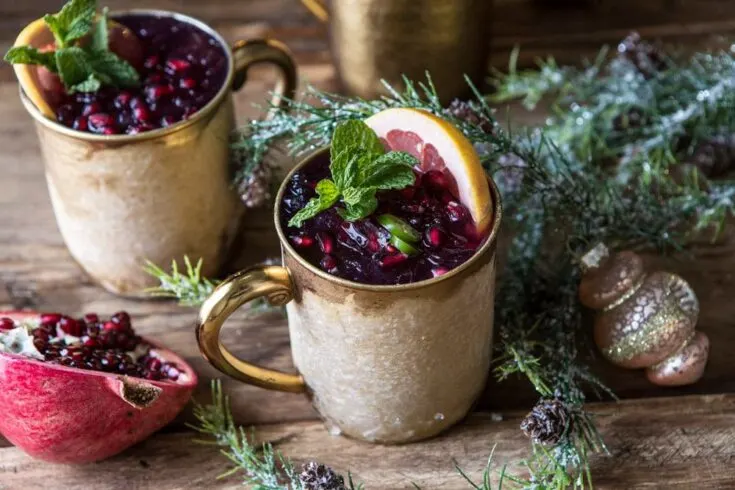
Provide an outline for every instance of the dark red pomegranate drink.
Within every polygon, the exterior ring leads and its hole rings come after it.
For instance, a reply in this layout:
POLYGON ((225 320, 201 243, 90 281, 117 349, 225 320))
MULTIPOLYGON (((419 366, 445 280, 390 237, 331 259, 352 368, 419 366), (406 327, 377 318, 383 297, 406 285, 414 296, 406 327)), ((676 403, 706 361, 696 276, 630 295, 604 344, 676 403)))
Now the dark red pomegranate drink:
POLYGON ((158 17, 147 14, 129 14, 114 17, 115 21, 129 28, 138 38, 141 47, 117 46, 111 41, 111 49, 130 62, 140 74, 141 86, 129 90, 106 86, 95 92, 82 92, 71 95, 64 95, 55 110, 59 123, 80 131, 109 135, 138 133, 169 126, 190 117, 212 100, 223 84, 227 74, 227 59, 223 48, 215 38, 197 27, 171 17, 158 17))
POLYGON ((423 173, 415 169, 416 179, 415 184, 404 189, 378 192, 378 209, 366 218, 352 222, 342 219, 338 211, 339 206, 327 210, 306 221, 301 228, 288 227, 288 222, 315 194, 314 188, 317 182, 330 176, 329 157, 326 153, 314 159, 293 175, 284 192, 280 210, 280 222, 292 246, 309 262, 335 276, 361 283, 383 285, 411 283, 442 275, 468 260, 482 243, 485 237, 478 234, 469 212, 450 191, 451 176, 441 171, 433 170, 423 173))

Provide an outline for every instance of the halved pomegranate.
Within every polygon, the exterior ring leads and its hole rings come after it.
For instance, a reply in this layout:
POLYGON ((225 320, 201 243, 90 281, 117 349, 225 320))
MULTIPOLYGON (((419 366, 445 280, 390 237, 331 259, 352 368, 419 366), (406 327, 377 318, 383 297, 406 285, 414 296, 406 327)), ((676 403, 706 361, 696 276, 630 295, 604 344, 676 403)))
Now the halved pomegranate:
POLYGON ((107 321, 101 321, 93 314, 78 320, 55 314, 10 311, 0 313, 0 333, 17 332, 16 341, 41 347, 46 353, 44 361, 12 352, 3 345, 6 352, 0 352, 0 433, 31 456, 54 463, 87 463, 110 457, 141 441, 173 420, 188 401, 197 383, 197 375, 180 357, 151 341, 135 336, 126 313, 115 314, 107 321), (150 347, 150 352, 141 356, 132 365, 125 357, 133 343, 150 347), (96 330, 95 341, 120 346, 105 353, 94 353, 93 338, 84 332, 96 330), (122 364, 111 365, 104 356, 115 352, 122 364), (21 324, 33 325, 30 336, 16 328, 21 324), (100 338, 100 332, 109 333, 108 338, 100 338), (136 375, 119 374, 126 370, 136 375), (140 376, 162 379, 145 379, 140 376), (52 346, 47 349, 44 342, 52 346))

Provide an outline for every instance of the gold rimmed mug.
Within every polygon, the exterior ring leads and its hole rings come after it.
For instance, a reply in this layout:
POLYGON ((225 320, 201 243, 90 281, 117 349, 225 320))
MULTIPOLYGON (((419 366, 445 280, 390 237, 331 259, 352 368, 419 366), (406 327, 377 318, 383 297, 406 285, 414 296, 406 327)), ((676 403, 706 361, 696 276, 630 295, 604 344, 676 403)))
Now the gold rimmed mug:
POLYGON ((201 352, 217 369, 240 381, 268 389, 309 394, 315 407, 331 428, 352 437, 372 442, 399 443, 421 440, 435 435, 463 418, 483 390, 490 369, 497 238, 502 213, 498 190, 489 178, 494 214, 487 240, 469 260, 446 274, 429 280, 395 286, 361 284, 330 275, 306 261, 289 243, 279 220, 281 202, 286 186, 292 175, 316 158, 325 158, 329 151, 324 149, 298 163, 281 186, 276 201, 274 219, 282 250, 283 266, 257 266, 235 274, 220 284, 201 307, 196 333, 201 352), (299 374, 286 373, 254 365, 233 355, 220 341, 220 331, 226 319, 243 304, 263 296, 275 305, 286 305, 293 360, 299 374))
POLYGON ((93 279, 112 292, 128 296, 147 296, 145 288, 155 285, 155 280, 142 270, 147 260, 166 267, 174 260, 181 261, 185 255, 203 259, 203 275, 214 275, 225 258, 244 209, 232 185, 229 139, 235 124, 232 92, 243 87, 249 67, 258 63, 270 63, 278 67, 279 81, 272 102, 278 107, 284 95, 292 97, 297 87, 296 67, 287 48, 279 41, 260 39, 238 42, 231 48, 215 30, 198 20, 182 14, 156 10, 130 10, 110 14, 113 19, 120 15, 139 15, 169 17, 192 25, 209 34, 219 43, 226 57, 227 73, 222 87, 212 100, 187 120, 168 127, 134 135, 100 135, 73 130, 45 117, 21 90, 21 101, 34 119, 45 164, 47 184, 58 226, 71 255, 93 279))

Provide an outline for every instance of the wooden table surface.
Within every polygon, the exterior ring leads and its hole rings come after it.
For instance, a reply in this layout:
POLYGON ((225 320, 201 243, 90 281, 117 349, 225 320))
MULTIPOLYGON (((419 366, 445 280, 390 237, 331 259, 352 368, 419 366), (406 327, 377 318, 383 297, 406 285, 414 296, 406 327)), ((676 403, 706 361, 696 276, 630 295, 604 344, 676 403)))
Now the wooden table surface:
MULTIPOLYGON (((689 489, 735 488, 735 402, 732 352, 735 348, 735 303, 730 299, 735 291, 735 243, 729 242, 691 250, 689 256, 647 259, 651 265, 679 272, 695 287, 702 306, 699 328, 710 336, 713 349, 704 379, 692 387, 676 389, 655 388, 647 383, 641 373, 623 371, 594 360, 595 369, 623 400, 619 402, 602 401, 591 405, 612 455, 594 457, 593 474, 598 489, 663 488, 689 489)), ((44 179, 43 166, 30 117, 21 106, 10 69, 3 65, 0 74, 0 309, 23 308, 81 313, 93 310, 105 315, 123 309, 131 313, 139 330, 183 355, 201 376, 196 398, 206 402, 209 380, 220 375, 199 356, 193 333, 194 311, 166 301, 132 301, 115 297, 95 285, 69 256, 55 223, 44 179)), ((369 488, 411 488, 412 481, 424 488, 468 488, 453 469, 454 460, 473 477, 479 477, 491 448, 496 445, 496 465, 517 461, 527 453, 528 443, 517 426, 536 397, 523 380, 514 380, 498 385, 491 381, 475 413, 449 433, 425 443, 390 447, 371 445, 329 435, 304 397, 253 388, 224 379, 224 389, 230 394, 238 423, 255 425, 260 439, 278 441, 277 447, 296 461, 318 459, 342 471, 350 471, 369 488)), ((189 409, 173 425, 143 443, 105 462, 83 466, 58 466, 32 460, 0 437, 0 489, 114 489, 237 488, 241 481, 236 475, 218 481, 214 478, 229 467, 214 448, 192 444, 193 433, 182 426, 191 416, 189 409)), ((155 0, 145 6, 182 10, 202 18, 219 28, 229 38, 275 35, 290 44, 299 62, 302 80, 333 91, 338 87, 330 61, 325 28, 311 19, 295 0, 271 0, 196 2, 155 0)), ((227 341, 237 355, 280 369, 291 370, 286 320, 275 313, 249 319, 242 317, 230 322, 227 341)), ((500 34, 494 53, 506 57, 509 45, 528 39, 533 47, 549 46, 556 54, 590 52, 593 45, 618 38, 628 27, 615 26, 584 42, 575 45, 575 15, 567 18, 569 29, 563 34, 548 36, 546 43, 523 34, 536 11, 517 2, 497 2, 496 9, 520 19, 514 29, 497 20, 492 27, 500 34)), ((650 30, 677 39, 712 32, 725 32, 735 27, 735 11, 730 2, 663 2, 694 21, 692 28, 675 30, 676 19, 671 12, 650 30), (692 4, 709 7, 711 16, 706 18, 692 4)), ((279 253, 268 210, 249 214, 228 273, 279 253)), ((0 48, 4 49, 24 22, 56 8, 59 2, 39 0, 2 6, 0 26, 0 48)), ((257 117, 258 111, 251 103, 262 100, 273 74, 263 69, 236 98, 240 117, 257 117)), ((107 3, 115 8, 131 4, 120 0, 107 3)))

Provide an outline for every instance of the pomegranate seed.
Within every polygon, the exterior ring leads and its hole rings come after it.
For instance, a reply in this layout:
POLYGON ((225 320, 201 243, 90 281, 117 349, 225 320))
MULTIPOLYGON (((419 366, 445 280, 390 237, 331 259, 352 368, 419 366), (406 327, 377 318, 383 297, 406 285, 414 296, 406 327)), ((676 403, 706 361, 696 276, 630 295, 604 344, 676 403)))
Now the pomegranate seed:
POLYGON ((158 55, 151 55, 146 58, 144 62, 144 67, 148 69, 152 69, 156 67, 159 63, 159 59, 158 55))
POLYGON ((35 338, 33 342, 35 347, 38 351, 43 353, 46 349, 48 345, 46 341, 42 339, 38 338, 35 338))
POLYGON ((179 87, 185 89, 193 89, 196 87, 197 83, 195 79, 189 77, 187 78, 183 78, 179 80, 179 87))
POLYGON ((81 335, 81 325, 77 321, 72 318, 68 317, 62 317, 59 322, 59 328, 67 334, 77 337, 81 335))
POLYGON ((174 90, 172 86, 167 84, 158 84, 147 87, 145 90, 147 97, 152 100, 157 100, 165 96, 172 94, 174 90))
POLYGON ((326 254, 331 254, 333 250, 334 246, 333 238, 326 232, 317 232, 316 237, 321 251, 326 254))
POLYGON ((412 186, 410 186, 405 188, 400 191, 403 198, 403 199, 408 200, 412 200, 415 195, 416 191, 416 187, 412 186))
POLYGON ((45 313, 40 316, 41 322, 43 324, 50 325, 54 325, 59 322, 59 321, 62 317, 62 315, 57 313, 45 313))
POLYGON ((325 255, 320 262, 321 267, 328 272, 332 273, 336 271, 337 267, 337 261, 333 256, 329 255, 325 255))
POLYGON ((161 118, 161 126, 163 127, 167 127, 178 122, 176 118, 172 115, 166 115, 161 118))
POLYGON ((297 236, 291 237, 291 241, 295 246, 300 248, 304 248, 312 246, 314 242, 313 238, 307 235, 301 235, 297 236))
POLYGON ((146 364, 147 368, 151 370, 157 371, 161 369, 162 363, 159 359, 155 358, 150 358, 146 364))
POLYGON ((379 251, 380 249, 380 245, 377 239, 377 237, 370 237, 367 242, 366 247, 370 252, 375 253, 379 251))
POLYGON ((127 91, 121 91, 115 99, 114 104, 116 108, 121 109, 128 107, 130 103, 132 98, 132 94, 127 91))
POLYGON ((130 108, 135 109, 135 108, 143 106, 143 107, 147 107, 143 98, 139 96, 136 96, 131 99, 130 104, 130 108))
POLYGON ((122 332, 126 330, 127 330, 127 326, 112 321, 108 321, 103 324, 103 329, 108 332, 122 332))
POLYGON ((432 271, 433 277, 437 277, 445 274, 450 271, 449 270, 448 268, 444 267, 438 267, 434 269, 432 269, 432 271))
POLYGON ((466 220, 468 216, 468 212, 466 208, 462 205, 455 201, 451 201, 447 203, 447 214, 450 220, 454 222, 460 222, 466 220))
POLYGON ((397 252, 397 250, 393 245, 387 244, 385 247, 386 252, 390 253, 388 254, 393 254, 397 252))
POLYGON ((93 313, 88 313, 83 316, 85 322, 89 324, 94 324, 98 322, 99 322, 99 318, 97 314, 93 313))
POLYGON ((167 72, 173 74, 187 70, 190 66, 189 62, 183 59, 173 58, 166 61, 166 68, 167 72))
POLYGON ((129 328, 131 324, 131 319, 129 314, 125 311, 120 311, 115 313, 110 317, 110 321, 117 324, 124 325, 129 328))
POLYGON ((96 113, 89 115, 88 120, 90 128, 93 132, 101 132, 105 129, 114 125, 115 121, 113 117, 108 114, 104 113, 96 113))
POLYGON ((113 135, 118 134, 117 130, 115 128, 111 127, 104 127, 106 128, 102 129, 102 134, 105 135, 113 135))
POLYGON ((176 367, 172 366, 168 369, 168 370, 166 374, 168 375, 168 379, 175 381, 179 378, 180 372, 176 367))
POLYGON ((150 75, 146 78, 145 83, 147 85, 160 83, 163 79, 163 75, 159 73, 155 73, 150 75))
POLYGON ((143 102, 134 108, 132 112, 134 117, 138 121, 145 122, 149 121, 151 116, 148 108, 143 102))
POLYGON ((432 247, 437 248, 441 246, 444 242, 446 236, 443 230, 435 226, 431 226, 433 227, 428 228, 425 235, 425 240, 428 245, 432 247))
POLYGON ((387 255, 383 257, 379 260, 379 264, 381 268, 390 268, 400 264, 406 261, 408 257, 403 254, 395 254, 393 255, 387 255))
POLYGON ((74 130, 75 129, 81 131, 87 131, 88 129, 88 120, 86 116, 80 116, 75 119, 72 126, 74 130))
POLYGON ((97 102, 92 102, 88 104, 86 104, 83 108, 82 115, 84 116, 88 116, 92 114, 98 113, 102 110, 101 105, 97 102))
POLYGON ((100 346, 100 343, 94 338, 87 338, 83 343, 84 347, 95 348, 100 346))
POLYGON ((13 320, 7 317, 4 317, 0 318, 0 330, 9 330, 14 329, 15 325, 13 320))

